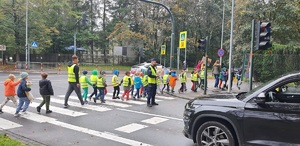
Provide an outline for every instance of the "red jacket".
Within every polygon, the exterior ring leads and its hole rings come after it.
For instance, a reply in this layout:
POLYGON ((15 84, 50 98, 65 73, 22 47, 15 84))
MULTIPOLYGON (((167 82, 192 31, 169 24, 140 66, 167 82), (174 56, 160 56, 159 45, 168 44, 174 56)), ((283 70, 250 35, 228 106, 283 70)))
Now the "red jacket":
POLYGON ((5 80, 4 84, 5 88, 5 96, 15 96, 16 94, 16 87, 20 82, 20 80, 19 80, 15 82, 10 79, 6 79, 8 80, 5 80))

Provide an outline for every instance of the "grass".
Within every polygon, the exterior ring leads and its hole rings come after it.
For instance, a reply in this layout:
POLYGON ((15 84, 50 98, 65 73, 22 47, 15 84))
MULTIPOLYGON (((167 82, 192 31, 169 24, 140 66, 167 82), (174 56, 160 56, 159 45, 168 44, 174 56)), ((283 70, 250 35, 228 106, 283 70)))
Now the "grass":
POLYGON ((0 135, 0 146, 25 146, 25 144, 16 140, 9 138, 7 134, 3 134, 5 135, 0 135))

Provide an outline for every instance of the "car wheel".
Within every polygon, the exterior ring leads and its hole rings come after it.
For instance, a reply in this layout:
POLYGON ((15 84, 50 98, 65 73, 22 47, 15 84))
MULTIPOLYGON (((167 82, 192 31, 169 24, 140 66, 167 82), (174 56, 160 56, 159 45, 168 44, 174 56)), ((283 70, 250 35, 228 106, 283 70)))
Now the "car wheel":
POLYGON ((230 130, 224 125, 218 122, 212 121, 210 121, 205 123, 200 126, 197 132, 196 138, 197 144, 199 146, 234 146, 234 139, 230 130))

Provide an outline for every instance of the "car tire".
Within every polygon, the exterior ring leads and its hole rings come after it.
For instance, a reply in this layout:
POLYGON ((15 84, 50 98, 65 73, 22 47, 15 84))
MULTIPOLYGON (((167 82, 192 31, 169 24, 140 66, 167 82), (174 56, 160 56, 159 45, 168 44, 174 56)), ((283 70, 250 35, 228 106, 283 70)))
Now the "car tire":
POLYGON ((199 128, 197 132, 196 138, 197 146, 201 146, 218 145, 230 146, 234 146, 235 144, 234 138, 232 133, 226 126, 221 123, 214 121, 210 121, 202 124, 199 128), (216 136, 216 133, 220 134, 216 136))

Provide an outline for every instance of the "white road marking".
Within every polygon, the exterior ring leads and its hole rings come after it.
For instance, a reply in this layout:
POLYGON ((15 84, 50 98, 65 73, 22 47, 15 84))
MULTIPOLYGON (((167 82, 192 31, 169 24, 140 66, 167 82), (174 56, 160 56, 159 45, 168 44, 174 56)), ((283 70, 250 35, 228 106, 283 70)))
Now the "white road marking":
MULTIPOLYGON (((105 132, 101 132, 86 128, 70 124, 59 121, 56 119, 41 115, 29 112, 27 112, 28 114, 20 117, 40 123, 47 123, 55 125, 59 127, 63 127, 67 129, 70 129, 76 131, 85 133, 91 135, 106 139, 121 143, 133 146, 138 146, 141 144, 144 146, 150 146, 152 145, 148 144, 142 142, 129 139, 121 137, 117 135, 105 132)), ((11 107, 5 106, 4 109, 7 112, 11 114, 15 113, 15 109, 11 107)))
MULTIPOLYGON (((135 101, 131 99, 127 101, 126 102, 126 98, 125 97, 123 102, 125 103, 134 104, 139 105, 143 105, 147 103, 140 101, 135 101)), ((106 100, 110 101, 114 101, 119 102, 115 100, 110 98, 106 98, 106 100)), ((121 100, 118 101, 122 102, 121 100)), ((120 96, 120 98, 121 98, 121 97, 120 96)))
POLYGON ((165 118, 179 121, 183 121, 183 119, 181 119, 173 117, 166 116, 154 114, 142 112, 131 110, 118 108, 116 109, 119 110, 129 112, 136 113, 144 115, 148 115, 152 116, 165 118))
POLYGON ((141 122, 155 125, 159 123, 165 122, 165 121, 169 120, 169 119, 158 117, 154 117, 149 119, 148 119, 141 121, 141 122))
POLYGON ((148 126, 135 123, 134 123, 127 125, 114 129, 121 132, 130 133, 134 132, 141 129, 148 127, 148 126))
MULTIPOLYGON (((53 112, 59 113, 60 114, 69 116, 76 117, 84 115, 87 115, 87 113, 79 112, 63 108, 61 108, 50 105, 50 109, 54 111, 53 112)), ((36 107, 39 106, 39 103, 33 102, 29 105, 32 107, 36 107)), ((51 102, 51 101, 53 98, 49 101, 51 102)))
MULTIPOLYGON (((157 98, 168 100, 174 100, 176 98, 170 97, 159 95, 154 96, 157 98)), ((120 94, 123 94, 124 92, 125 91, 120 91, 120 94)), ((135 92, 134 91, 134 93, 135 93, 135 92)))
POLYGON ((17 123, 12 122, 8 120, 1 118, 0 119, 0 124, 1 122, 0 127, 1 131, 2 129, 6 130, 19 127, 21 127, 23 126, 17 123))
MULTIPOLYGON (((105 107, 98 106, 94 105, 83 105, 83 107, 80 103, 68 101, 68 104, 71 106, 82 108, 101 112, 112 110, 112 109, 105 107)), ((59 103, 62 104, 63 107, 64 100, 56 99, 57 98, 53 98, 52 97, 51 102, 59 103)), ((39 99, 41 99, 40 97, 39 99)))

